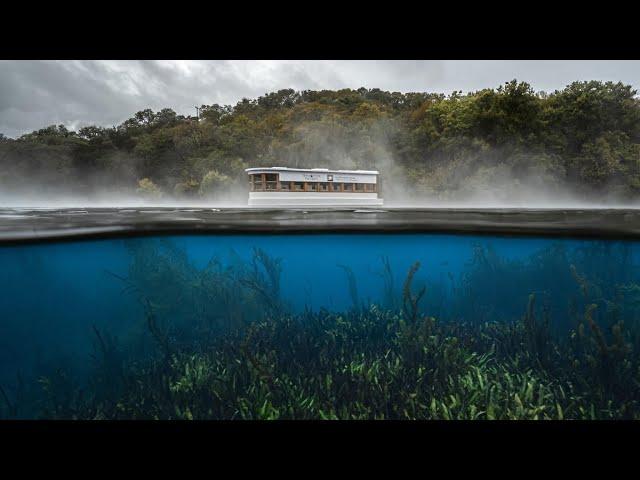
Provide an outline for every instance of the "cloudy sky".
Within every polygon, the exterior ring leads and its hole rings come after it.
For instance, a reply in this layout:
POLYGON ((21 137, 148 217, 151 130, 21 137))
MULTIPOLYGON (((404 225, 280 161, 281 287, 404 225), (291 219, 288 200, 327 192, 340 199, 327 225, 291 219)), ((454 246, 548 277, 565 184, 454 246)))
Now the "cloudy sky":
POLYGON ((252 98, 283 88, 306 89, 375 88, 392 91, 423 91, 449 93, 455 90, 471 91, 487 87, 495 87, 514 78, 529 82, 535 90, 554 91, 575 80, 603 80, 622 81, 640 90, 640 61, 461 61, 261 61, 0 61, 0 133, 12 137, 52 124, 63 124, 73 130, 89 124, 108 126, 116 125, 144 108, 159 109, 169 107, 181 114, 195 114, 194 105, 211 104, 234 104, 243 97, 252 98))

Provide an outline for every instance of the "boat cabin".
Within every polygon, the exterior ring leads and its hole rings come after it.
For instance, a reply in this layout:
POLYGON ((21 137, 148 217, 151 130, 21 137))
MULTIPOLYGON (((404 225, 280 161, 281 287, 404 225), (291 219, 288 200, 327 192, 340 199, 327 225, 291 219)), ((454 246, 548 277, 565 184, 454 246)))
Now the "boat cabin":
POLYGON ((268 168, 251 168, 245 169, 249 176, 249 205, 254 206, 351 206, 382 205, 382 199, 378 198, 379 190, 378 178, 379 172, 366 170, 332 170, 323 168, 305 169, 282 167, 272 167, 268 168))

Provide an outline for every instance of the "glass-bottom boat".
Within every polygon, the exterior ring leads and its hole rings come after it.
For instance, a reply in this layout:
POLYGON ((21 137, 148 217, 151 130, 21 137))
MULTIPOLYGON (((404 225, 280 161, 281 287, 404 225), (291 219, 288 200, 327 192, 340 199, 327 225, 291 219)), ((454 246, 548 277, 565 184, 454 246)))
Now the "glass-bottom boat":
POLYGON ((362 170, 332 170, 324 168, 305 169, 282 167, 267 167, 265 168, 249 168, 245 170, 249 176, 249 206, 280 207, 294 206, 309 207, 324 207, 379 206, 383 205, 383 199, 379 197, 378 171, 362 170))

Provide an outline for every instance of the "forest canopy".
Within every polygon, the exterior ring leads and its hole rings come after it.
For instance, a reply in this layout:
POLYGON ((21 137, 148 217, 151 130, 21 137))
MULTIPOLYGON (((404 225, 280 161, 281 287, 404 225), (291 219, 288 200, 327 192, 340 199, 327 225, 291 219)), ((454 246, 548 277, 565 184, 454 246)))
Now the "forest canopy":
POLYGON ((90 195, 102 189, 145 198, 219 198, 233 190, 246 191, 245 167, 282 166, 379 169, 384 177, 396 179, 417 195, 438 199, 456 198, 475 191, 487 191, 505 186, 525 186, 558 192, 569 190, 586 198, 638 199, 640 192, 640 100, 631 86, 612 82, 589 81, 575 82, 554 93, 535 92, 529 84, 513 80, 497 87, 464 94, 458 90, 450 94, 388 92, 376 89, 306 91, 282 90, 253 99, 243 99, 235 105, 201 105, 199 117, 178 115, 171 109, 141 111, 114 127, 86 126, 74 132, 61 125, 52 125, 12 139, 0 134, 0 188, 3 192, 90 195))

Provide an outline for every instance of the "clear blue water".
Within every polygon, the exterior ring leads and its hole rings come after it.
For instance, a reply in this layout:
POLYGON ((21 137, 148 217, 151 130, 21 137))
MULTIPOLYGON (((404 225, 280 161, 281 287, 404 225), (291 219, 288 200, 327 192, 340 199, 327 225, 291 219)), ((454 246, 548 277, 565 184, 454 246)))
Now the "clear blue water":
POLYGON ((637 322, 636 299, 630 286, 638 283, 639 242, 433 234, 316 234, 312 235, 241 235, 146 237, 0 247, 0 384, 14 381, 17 372, 26 378, 41 375, 61 365, 82 373, 95 346, 95 330, 126 340, 145 328, 145 305, 151 305, 162 321, 190 329, 190 322, 236 315, 258 319, 269 311, 246 281, 252 270, 260 278, 269 278, 262 262, 253 263, 256 247, 280 262, 279 296, 284 309, 293 313, 311 310, 345 311, 354 308, 400 308, 403 283, 411 265, 418 261, 422 264, 414 280, 414 288, 427 287, 421 311, 444 321, 453 320, 466 322, 515 321, 524 313, 530 292, 536 294, 540 305, 549 310, 555 330, 568 329, 572 309, 584 308, 578 277, 586 279, 590 288, 589 301, 602 304, 599 321, 609 323, 608 307, 621 289, 630 292, 621 304, 625 322, 637 322), (217 277, 199 277, 212 259, 217 259, 217 277), (348 268, 353 272, 357 297, 349 283, 348 268), (383 274, 385 256, 390 270, 386 283, 383 274), (226 284, 225 275, 237 279, 226 284))

